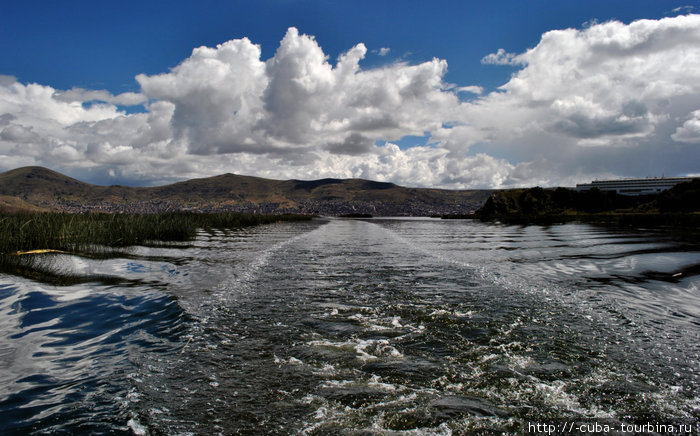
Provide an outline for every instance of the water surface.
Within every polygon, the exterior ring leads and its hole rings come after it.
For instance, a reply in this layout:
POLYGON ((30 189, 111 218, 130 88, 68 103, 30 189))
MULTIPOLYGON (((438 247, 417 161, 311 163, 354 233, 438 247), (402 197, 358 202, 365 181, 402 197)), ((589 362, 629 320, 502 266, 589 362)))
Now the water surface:
POLYGON ((0 274, 0 432, 6 433, 209 434, 456 434, 475 431, 524 432, 528 423, 565 419, 605 419, 615 422, 700 422, 700 244, 669 231, 616 229, 578 224, 550 226, 512 226, 427 219, 336 220, 287 223, 223 232, 201 232, 194 243, 168 247, 134 247, 129 253, 103 260, 64 255, 52 256, 53 268, 84 277, 83 283, 61 286, 0 274))

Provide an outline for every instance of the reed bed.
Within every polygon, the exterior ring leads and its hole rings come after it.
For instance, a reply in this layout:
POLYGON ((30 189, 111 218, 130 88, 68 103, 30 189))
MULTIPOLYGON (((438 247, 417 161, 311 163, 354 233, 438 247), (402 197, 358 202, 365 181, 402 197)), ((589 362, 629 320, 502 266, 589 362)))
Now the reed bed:
POLYGON ((231 213, 208 214, 189 212, 175 212, 160 214, 86 214, 40 213, 0 214, 0 255, 13 255, 27 253, 36 250, 56 250, 70 252, 91 252, 97 247, 125 247, 135 245, 144 245, 169 241, 188 241, 194 237, 198 229, 221 229, 246 227, 283 221, 310 220, 310 216, 288 215, 266 215, 231 213))

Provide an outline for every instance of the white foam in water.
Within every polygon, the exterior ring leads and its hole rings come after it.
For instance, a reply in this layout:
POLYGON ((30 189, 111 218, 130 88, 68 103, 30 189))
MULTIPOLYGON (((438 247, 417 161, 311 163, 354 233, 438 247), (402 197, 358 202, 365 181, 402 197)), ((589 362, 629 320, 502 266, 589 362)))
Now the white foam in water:
POLYGON ((140 401, 141 395, 140 393, 136 392, 136 390, 132 388, 125 397, 132 403, 138 402, 140 401))
POLYGON ((317 367, 312 371, 316 375, 329 375, 336 374, 338 371, 334 365, 326 363, 327 364, 323 364, 321 367, 317 367))
POLYGON ((502 330, 502 334, 505 336, 510 335, 514 329, 523 325, 523 320, 519 317, 518 316, 517 320, 512 323, 502 330))
POLYGON ((498 355, 491 353, 492 354, 488 354, 481 356, 480 361, 482 363, 484 363, 494 359, 498 359, 499 355, 498 355))
POLYGON ((332 387, 334 388, 346 386, 352 384, 356 383, 355 382, 354 380, 336 380, 330 379, 332 380, 327 380, 323 381, 320 385, 320 387, 332 387))
POLYGON ((389 383, 383 382, 381 377, 377 375, 373 375, 367 382, 368 385, 377 388, 387 391, 391 391, 392 392, 404 388, 403 386, 399 386, 389 383))
POLYGON ((383 318, 375 315, 377 309, 374 309, 370 315, 365 315, 361 313, 356 313, 348 317, 347 319, 358 322, 363 326, 373 331, 386 331, 390 330, 401 329, 405 331, 412 332, 423 330, 425 326, 415 326, 405 322, 402 322, 402 318, 398 316, 387 317, 383 318))
POLYGON ((287 359, 279 358, 278 356, 274 355, 274 363, 278 365, 284 365, 282 364, 291 365, 302 365, 305 363, 304 362, 294 357, 290 357, 287 359))
POLYGON ((359 313, 358 313, 348 317, 348 319, 360 322, 366 322, 364 321, 368 318, 363 315, 359 313))
POLYGON ((381 427, 380 423, 375 422, 370 428, 366 428, 359 430, 362 432, 386 435, 409 435, 432 436, 450 436, 454 433, 447 423, 443 423, 435 427, 430 428, 426 427, 408 430, 394 431, 389 431, 381 427))
MULTIPOLYGON (((367 420, 366 412, 377 411, 390 406, 400 407, 405 411, 411 410, 409 405, 416 401, 417 393, 413 392, 407 395, 401 395, 375 404, 365 405, 357 409, 334 402, 328 402, 325 398, 315 395, 308 395, 300 400, 303 404, 318 404, 317 408, 310 416, 310 420, 304 423, 300 434, 306 435, 311 434, 329 424, 345 426, 349 428, 356 426, 354 419, 367 420)), ((415 433, 393 432, 389 431, 382 427, 383 422, 382 413, 370 417, 371 423, 369 427, 356 427, 359 432, 385 434, 413 434, 415 433)), ((340 387, 362 383, 361 381, 343 380, 345 381, 328 381, 322 386, 331 387, 340 387)), ((400 391, 406 389, 405 387, 396 387, 385 390, 389 396, 395 391, 400 391)))
POLYGON ((387 356, 395 358, 402 358, 403 354, 394 347, 390 345, 389 341, 385 339, 370 339, 366 340, 360 339, 338 342, 325 339, 321 340, 316 340, 306 343, 311 346, 332 348, 343 351, 348 351, 353 350, 355 353, 355 357, 363 361, 375 360, 382 356, 387 356))
POLYGON ((475 312, 470 310, 470 311, 463 312, 455 310, 435 309, 430 314, 430 316, 453 316, 461 318, 465 318, 472 317, 475 312))
POLYGON ((132 430, 135 435, 139 436, 143 436, 147 434, 147 429, 136 420, 132 418, 127 422, 127 426, 132 430))
POLYGON ((542 397, 546 405, 552 406, 558 410, 572 411, 581 414, 586 414, 587 411, 582 407, 575 395, 566 392, 567 383, 562 380, 556 380, 550 383, 539 382, 534 384, 535 394, 542 397))
POLYGON ((444 309, 435 309, 430 314, 430 316, 449 315, 452 315, 452 312, 444 309))
POLYGON ((688 419, 694 418, 686 410, 700 411, 700 397, 692 397, 687 399, 683 396, 679 394, 683 388, 679 386, 660 386, 658 391, 643 394, 644 399, 657 406, 659 410, 663 411, 668 415, 688 419))

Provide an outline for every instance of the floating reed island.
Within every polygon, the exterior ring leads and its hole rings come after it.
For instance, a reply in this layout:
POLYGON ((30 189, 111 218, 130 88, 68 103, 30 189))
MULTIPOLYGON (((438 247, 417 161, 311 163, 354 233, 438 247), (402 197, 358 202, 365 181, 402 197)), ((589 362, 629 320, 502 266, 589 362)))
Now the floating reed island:
POLYGON ((131 246, 164 246, 193 240, 199 230, 227 230, 285 221, 303 221, 313 219, 308 215, 268 215, 237 213, 210 213, 180 212, 153 214, 115 214, 93 213, 76 214, 47 212, 32 212, 28 213, 0 213, 0 272, 25 277, 42 282, 57 285, 69 285, 91 281, 110 282, 118 279, 106 276, 84 276, 56 267, 54 256, 68 254, 77 256, 103 259, 128 255, 131 246))
POLYGON ((199 229, 229 229, 247 227, 284 221, 310 220, 312 216, 300 215, 267 215, 236 213, 216 213, 174 212, 158 214, 102 214, 34 213, 0 214, 0 253, 3 257, 61 251, 79 253, 89 253, 99 247, 116 248, 137 245, 150 245, 170 241, 188 241, 193 239, 199 229))

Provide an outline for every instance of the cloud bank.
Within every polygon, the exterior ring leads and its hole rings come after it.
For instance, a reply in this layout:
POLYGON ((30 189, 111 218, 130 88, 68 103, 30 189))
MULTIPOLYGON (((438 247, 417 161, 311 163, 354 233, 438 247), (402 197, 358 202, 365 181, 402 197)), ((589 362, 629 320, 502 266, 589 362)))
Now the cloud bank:
POLYGON ((510 81, 489 93, 477 84, 446 84, 447 60, 436 59, 416 65, 398 62, 364 70, 360 65, 368 50, 361 42, 331 62, 314 38, 290 27, 272 58, 262 61, 260 47, 246 38, 228 41, 215 47, 200 47, 173 69, 158 75, 137 75, 140 92, 115 95, 103 90, 58 90, 39 84, 23 84, 9 76, 0 76, 0 171, 24 165, 43 165, 103 183, 154 184, 231 172, 277 178, 360 177, 413 186, 473 188, 537 185, 569 185, 596 177, 696 174, 700 165, 700 14, 623 24, 615 21, 544 33, 538 45, 518 55, 502 49, 481 59, 485 68, 516 67, 510 81), (404 135, 429 136, 428 145, 401 149, 396 145, 404 135), (123 106, 142 106, 143 112, 128 113, 123 106))

